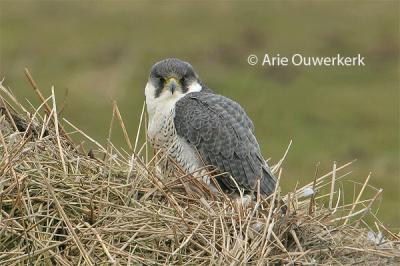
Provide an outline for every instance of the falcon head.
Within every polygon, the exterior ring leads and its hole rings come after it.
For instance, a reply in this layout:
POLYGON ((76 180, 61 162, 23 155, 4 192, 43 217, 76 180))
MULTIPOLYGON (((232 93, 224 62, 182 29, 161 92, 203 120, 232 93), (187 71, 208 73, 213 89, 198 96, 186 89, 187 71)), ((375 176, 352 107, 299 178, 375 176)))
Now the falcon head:
POLYGON ((147 84, 145 90, 146 101, 147 105, 162 104, 164 103, 175 102, 190 92, 198 92, 202 90, 202 86, 198 76, 191 65, 189 63, 173 58, 169 58, 158 62, 152 66, 147 84))

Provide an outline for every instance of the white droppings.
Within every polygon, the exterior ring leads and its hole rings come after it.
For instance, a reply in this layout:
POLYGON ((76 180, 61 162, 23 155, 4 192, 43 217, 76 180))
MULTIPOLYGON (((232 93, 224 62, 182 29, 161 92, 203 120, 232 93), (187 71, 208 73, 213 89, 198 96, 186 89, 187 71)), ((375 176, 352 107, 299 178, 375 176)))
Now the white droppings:
POLYGON ((368 231, 367 235, 367 239, 371 242, 375 244, 380 244, 384 242, 384 238, 382 233, 380 232, 376 233, 372 231, 368 231))
POLYGON ((253 229, 257 232, 261 232, 262 228, 263 228, 263 224, 259 222, 257 222, 253 224, 253 229))
POLYGON ((303 192, 303 196, 306 197, 313 195, 315 192, 311 187, 306 187, 303 192))
POLYGON ((246 208, 253 202, 252 196, 250 195, 242 195, 244 196, 239 196, 236 198, 237 204, 238 204, 246 208))

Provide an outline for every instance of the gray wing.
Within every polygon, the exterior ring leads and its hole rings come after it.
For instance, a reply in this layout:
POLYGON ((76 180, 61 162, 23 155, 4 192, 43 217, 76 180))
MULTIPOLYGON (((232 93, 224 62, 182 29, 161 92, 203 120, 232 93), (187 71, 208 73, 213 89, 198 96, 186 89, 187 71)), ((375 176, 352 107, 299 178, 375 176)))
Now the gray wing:
MULTIPOLYGON (((271 194, 275 188, 276 181, 264 159, 261 154, 259 146, 253 132, 254 128, 253 124, 239 104, 223 96, 211 93, 195 92, 185 96, 176 103, 175 110, 174 124, 178 135, 184 138, 195 147, 206 164, 217 167, 219 171, 230 173, 240 187, 248 191, 255 191, 258 178, 261 178, 260 187, 261 193, 265 195, 271 194)), ((233 181, 228 176, 222 176, 218 180, 221 185, 231 191, 237 190, 233 181)))

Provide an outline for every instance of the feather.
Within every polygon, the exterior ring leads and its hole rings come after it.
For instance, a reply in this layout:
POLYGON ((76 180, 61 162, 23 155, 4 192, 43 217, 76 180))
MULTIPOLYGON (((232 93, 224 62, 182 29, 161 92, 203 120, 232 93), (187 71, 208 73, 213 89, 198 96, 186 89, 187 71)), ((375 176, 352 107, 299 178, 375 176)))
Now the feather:
MULTIPOLYGON (((254 127, 252 122, 243 109, 239 104, 223 96, 206 91, 188 93, 175 104, 175 111, 174 124, 178 135, 188 141, 199 153, 206 165, 214 165, 221 173, 226 172, 231 175, 242 189, 249 192, 254 192, 256 189, 257 179, 261 178, 261 185, 260 189, 261 193, 267 195, 272 193, 276 184, 276 180, 262 156, 259 145, 254 135, 254 127)), ((231 191, 237 191, 236 185, 231 181, 229 176, 223 175, 217 179, 223 187, 231 191)))

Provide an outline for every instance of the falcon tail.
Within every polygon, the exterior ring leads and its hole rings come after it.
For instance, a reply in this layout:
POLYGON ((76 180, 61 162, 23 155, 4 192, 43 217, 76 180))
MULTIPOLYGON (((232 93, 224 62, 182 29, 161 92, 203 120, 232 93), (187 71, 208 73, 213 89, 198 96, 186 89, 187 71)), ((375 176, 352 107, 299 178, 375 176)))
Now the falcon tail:
MULTIPOLYGON (((267 195, 265 196, 271 195, 274 191, 277 184, 276 183, 276 179, 274 175, 272 173, 267 165, 266 165, 262 167, 263 175, 261 180, 260 189, 260 194, 267 195)), ((287 211, 287 207, 282 199, 275 199, 275 206, 276 206, 281 210, 284 215, 287 211)))
POLYGON ((260 184, 260 194, 265 195, 269 195, 273 193, 275 189, 276 183, 276 179, 267 165, 264 165, 262 168, 262 176, 260 184))

